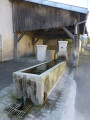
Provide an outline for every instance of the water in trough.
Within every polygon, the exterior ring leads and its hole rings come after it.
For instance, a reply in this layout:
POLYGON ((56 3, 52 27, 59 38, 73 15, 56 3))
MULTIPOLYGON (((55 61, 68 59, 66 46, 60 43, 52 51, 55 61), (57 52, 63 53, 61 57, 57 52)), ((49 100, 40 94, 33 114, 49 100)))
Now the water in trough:
POLYGON ((57 59, 44 64, 38 66, 24 71, 22 72, 26 73, 36 74, 40 75, 41 74, 52 67, 65 60, 64 58, 60 59, 57 59))

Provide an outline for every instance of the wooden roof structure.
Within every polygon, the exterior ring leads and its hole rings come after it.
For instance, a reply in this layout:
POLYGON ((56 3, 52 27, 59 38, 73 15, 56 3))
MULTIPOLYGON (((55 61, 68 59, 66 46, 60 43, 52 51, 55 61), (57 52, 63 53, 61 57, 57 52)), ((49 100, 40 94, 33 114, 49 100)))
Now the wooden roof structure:
MULTIPOLYGON (((14 32, 22 32, 39 30, 48 29, 58 28, 58 29, 65 26, 67 27, 70 26, 70 28, 73 28, 77 22, 79 22, 85 20, 87 16, 87 11, 89 11, 85 8, 81 8, 80 6, 80 10, 79 11, 79 7, 77 8, 78 10, 77 12, 76 9, 72 7, 76 7, 71 5, 72 9, 69 10, 67 6, 67 11, 66 9, 54 6, 55 7, 48 5, 40 4, 39 2, 37 5, 37 1, 35 4, 35 0, 11 0, 13 5, 13 24, 14 32), (83 12, 79 12, 81 9, 82 11, 83 12), (71 10, 74 9, 75 9, 75 10, 71 10)), ((80 24, 80 33, 82 34, 84 29, 84 25, 86 24, 82 24, 81 26, 80 24)), ((43 3, 42 1, 41 3, 43 3)))
POLYGON ((88 10, 87 8, 83 8, 75 6, 68 5, 59 3, 55 3, 47 0, 9 0, 12 2, 13 10, 13 22, 14 40, 14 57, 17 58, 17 44, 24 35, 24 34, 28 34, 31 38, 32 35, 32 42, 33 46, 39 39, 43 39, 43 43, 44 42, 47 40, 53 39, 55 38, 59 38, 63 39, 70 38, 74 41, 74 46, 75 50, 78 46, 79 40, 79 34, 83 34, 85 30, 85 22, 84 22, 87 18, 88 10), (22 33, 21 34, 18 39, 18 33, 22 33), (77 23, 82 23, 83 20, 83 24, 77 25, 77 23), (76 34, 76 31, 78 31, 78 34, 76 34), (37 40, 34 39, 37 38, 37 40), (75 29, 76 28, 78 29, 75 29))

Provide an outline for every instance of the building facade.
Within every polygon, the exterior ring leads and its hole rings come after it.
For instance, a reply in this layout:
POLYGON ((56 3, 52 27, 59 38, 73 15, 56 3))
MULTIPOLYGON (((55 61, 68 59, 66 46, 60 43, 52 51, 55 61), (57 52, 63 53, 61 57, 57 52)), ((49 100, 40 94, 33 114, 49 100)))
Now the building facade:
MULTIPOLYGON (((24 0, 1 0, 0 3, 0 36, 1 41, 0 43, 2 46, 0 50, 0 61, 3 60, 3 61, 13 59, 16 55, 18 59, 19 58, 23 56, 32 56, 34 53, 36 56, 37 47, 38 43, 40 45, 44 44, 49 46, 46 48, 49 50, 57 50, 58 48, 58 41, 68 39, 73 39, 74 42, 74 35, 75 27, 76 23, 77 23, 86 19, 88 11, 86 8, 82 8, 73 6, 66 5, 58 3, 56 4, 56 3, 43 0, 42 1, 40 4, 39 1, 33 0, 34 1, 26 0, 28 1, 24 0)), ((79 33, 83 34, 84 27, 85 25, 84 24, 79 26, 79 33)))

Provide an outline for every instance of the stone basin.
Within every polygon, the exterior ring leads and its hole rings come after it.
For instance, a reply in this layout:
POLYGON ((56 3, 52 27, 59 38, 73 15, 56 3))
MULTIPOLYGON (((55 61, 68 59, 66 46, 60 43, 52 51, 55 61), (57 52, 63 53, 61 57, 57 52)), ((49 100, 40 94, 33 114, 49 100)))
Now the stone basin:
POLYGON ((62 75, 66 68, 66 61, 60 60, 54 60, 52 61, 46 62, 41 64, 30 67, 19 71, 14 72, 13 75, 14 91, 15 96, 19 99, 22 99, 24 94, 23 95, 23 90, 26 94, 26 97, 30 99, 35 105, 39 105, 43 104, 45 99, 47 98, 49 94, 52 90, 55 85, 62 75))

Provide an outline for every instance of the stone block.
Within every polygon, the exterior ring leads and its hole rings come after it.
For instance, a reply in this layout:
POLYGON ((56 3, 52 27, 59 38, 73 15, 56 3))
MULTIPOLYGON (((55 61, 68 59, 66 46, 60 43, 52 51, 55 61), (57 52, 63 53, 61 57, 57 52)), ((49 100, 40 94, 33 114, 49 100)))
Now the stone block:
POLYGON ((46 54, 47 50, 46 52, 47 45, 37 45, 37 61, 45 61, 46 59, 46 54))
POLYGON ((59 48, 58 57, 63 56, 65 56, 67 59, 67 43, 69 42, 65 41, 58 41, 59 45, 59 48))
MULTIPOLYGON (((63 73, 65 71, 66 67, 66 62, 64 61, 65 62, 61 62, 52 67, 44 72, 40 74, 35 74, 27 73, 23 72, 25 71, 34 67, 35 67, 35 66, 21 70, 13 73, 13 77, 14 89, 14 93, 17 97, 18 98, 22 98, 24 94, 23 95, 24 84, 23 86, 23 81, 25 81, 25 87, 26 85, 25 89, 26 88, 24 91, 26 92, 26 97, 31 99, 32 101, 35 105, 39 105, 43 104, 44 100, 47 99, 48 96, 51 91, 56 83, 63 73)), ((36 66, 38 66, 37 64, 36 66)), ((44 66, 44 63, 43 64, 44 66)))

